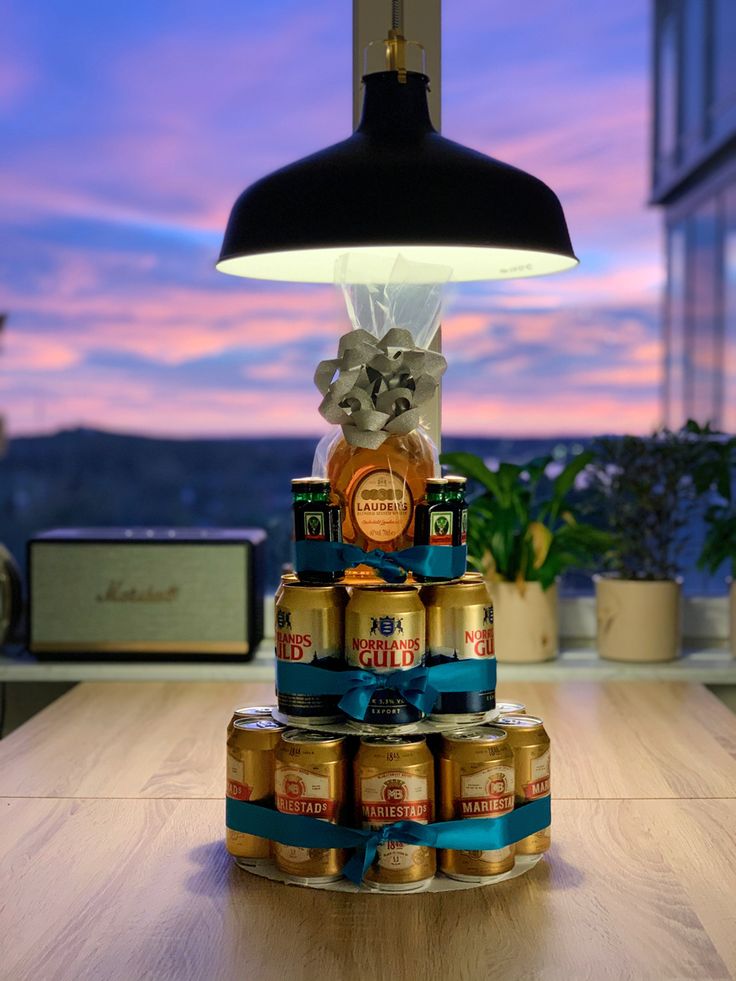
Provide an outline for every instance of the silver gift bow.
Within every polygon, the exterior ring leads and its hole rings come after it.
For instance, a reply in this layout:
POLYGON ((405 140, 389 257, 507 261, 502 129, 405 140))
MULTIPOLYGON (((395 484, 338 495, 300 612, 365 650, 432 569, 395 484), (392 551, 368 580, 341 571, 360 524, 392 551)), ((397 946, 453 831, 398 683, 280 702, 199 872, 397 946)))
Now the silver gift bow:
POLYGON ((415 347, 410 331, 393 327, 379 340, 365 330, 351 330, 340 338, 337 359, 320 361, 313 379, 323 398, 318 411, 328 422, 340 425, 347 443, 356 446, 377 450, 390 434, 406 435, 420 426, 420 408, 432 397, 447 366, 445 358, 440 354, 415 347))

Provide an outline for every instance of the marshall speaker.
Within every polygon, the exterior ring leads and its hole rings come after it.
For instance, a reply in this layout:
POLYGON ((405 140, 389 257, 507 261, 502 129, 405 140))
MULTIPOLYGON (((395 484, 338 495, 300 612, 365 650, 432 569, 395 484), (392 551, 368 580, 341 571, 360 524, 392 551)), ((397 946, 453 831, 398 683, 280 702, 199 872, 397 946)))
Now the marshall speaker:
POLYGON ((46 532, 31 540, 28 546, 29 603, 28 646, 32 653, 48 656, 104 655, 113 658, 145 657, 156 660, 202 657, 250 660, 263 636, 263 593, 265 532, 259 529, 63 529, 46 532))

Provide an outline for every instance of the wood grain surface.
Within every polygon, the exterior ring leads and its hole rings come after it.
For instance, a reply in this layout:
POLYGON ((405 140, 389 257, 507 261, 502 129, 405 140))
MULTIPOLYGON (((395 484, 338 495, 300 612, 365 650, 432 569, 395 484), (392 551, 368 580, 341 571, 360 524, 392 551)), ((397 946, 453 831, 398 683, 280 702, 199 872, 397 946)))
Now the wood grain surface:
MULTIPOLYGON (((234 705, 274 701, 269 683, 88 683, 76 687, 0 743, 0 797, 222 798, 224 783, 224 731, 234 705)), ((715 798, 736 796, 736 716, 702 686, 677 683, 621 683, 501 684, 498 697, 523 700, 530 710, 542 714, 553 743, 553 795, 559 799, 715 798)))
POLYGON ((653 979, 729 979, 736 970, 736 932, 734 928, 736 800, 673 801, 557 801, 554 808, 554 846, 549 856, 524 877, 481 890, 399 897, 327 893, 283 886, 253 877, 233 866, 222 845, 222 802, 204 800, 74 800, 8 799, 0 801, 0 939, 0 976, 6 981, 167 981, 257 979, 261 981, 337 981, 398 979, 470 981, 540 979, 653 979))

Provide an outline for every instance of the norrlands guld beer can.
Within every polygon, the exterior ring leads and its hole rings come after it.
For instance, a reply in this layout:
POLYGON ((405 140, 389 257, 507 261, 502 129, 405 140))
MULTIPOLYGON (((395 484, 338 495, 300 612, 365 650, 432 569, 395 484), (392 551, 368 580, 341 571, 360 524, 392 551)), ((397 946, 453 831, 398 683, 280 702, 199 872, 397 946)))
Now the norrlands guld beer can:
MULTIPOLYGON (((434 781, 434 762, 423 735, 395 735, 391 736, 364 736, 354 762, 354 782, 358 824, 365 829, 378 830, 384 825, 403 820, 426 824, 434 820, 435 806, 434 781)), ((397 841, 389 841, 378 846, 376 857, 365 877, 366 884, 379 891, 402 892, 417 890, 433 877, 436 869, 436 856, 434 848, 397 841)))
MULTIPOLYGON (((426 613, 416 588, 404 586, 383 586, 379 587, 354 587, 345 613, 345 653, 347 666, 381 674, 411 670, 424 664, 426 639, 426 613)), ((363 723, 370 727, 401 726, 414 723, 425 717, 421 710, 412 705, 395 689, 383 689, 373 692, 363 723)))
MULTIPOLYGON (((451 731, 443 734, 440 762, 440 818, 447 821, 454 820, 501 817, 513 810, 515 781, 514 758, 506 733, 500 729, 487 726, 451 731)), ((440 869, 449 877, 465 881, 477 882, 508 871, 514 867, 514 844, 498 849, 441 850, 439 854, 440 869)))
MULTIPOLYGON (((540 718, 526 715, 508 715, 499 717, 494 724, 506 732, 514 754, 515 766, 515 797, 517 806, 527 801, 531 801, 550 795, 550 740, 540 718)), ((516 855, 530 855, 543 853, 551 846, 551 831, 550 826, 521 840, 516 846, 516 855)))
MULTIPOLYGON (((495 657, 494 646, 493 607, 487 585, 478 573, 468 573, 459 582, 424 586, 421 593, 427 614, 427 664, 434 665, 465 660, 493 661, 495 657)), ((485 714, 495 707, 495 690, 488 689, 477 691, 442 693, 432 711, 431 717, 442 721, 462 723, 483 721, 485 714)))
POLYGON ((273 705, 263 706, 242 706, 233 710, 233 714, 227 728, 227 739, 232 733, 235 721, 239 719, 247 719, 272 718, 272 710, 277 706, 273 705))
MULTIPOLYGON (((275 751, 285 727, 271 719, 262 717, 235 719, 227 741, 226 784, 226 796, 236 800, 257 802, 269 807, 273 804, 275 751)), ((236 863, 244 867, 265 862, 269 859, 271 851, 270 841, 262 837, 240 832, 226 826, 226 849, 235 857, 236 863)))
MULTIPOLYGON (((344 666, 343 638, 344 612, 346 600, 346 592, 342 587, 300 584, 294 575, 284 576, 275 598, 275 652, 277 660, 304 667, 306 673, 311 667, 326 670, 341 670, 344 666)), ((320 724, 341 719, 343 715, 337 707, 339 696, 277 691, 278 707, 291 723, 302 725, 320 724)))
MULTIPOLYGON (((302 815, 336 824, 343 823, 346 807, 348 768, 344 737, 298 729, 288 729, 283 735, 276 751, 275 780, 275 800, 277 810, 283 813, 302 815)), ((273 851, 277 867, 294 881, 305 884, 330 882, 341 878, 343 867, 347 859, 347 852, 343 849, 298 847, 274 842, 273 851)))

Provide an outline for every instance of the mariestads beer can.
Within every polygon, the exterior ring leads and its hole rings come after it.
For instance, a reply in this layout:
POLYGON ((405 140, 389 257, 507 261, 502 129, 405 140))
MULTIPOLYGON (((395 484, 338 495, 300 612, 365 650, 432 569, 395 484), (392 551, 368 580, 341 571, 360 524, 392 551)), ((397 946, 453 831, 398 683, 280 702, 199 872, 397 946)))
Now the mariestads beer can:
MULTIPOLYGON (((378 830, 384 825, 403 820, 426 824, 434 820, 434 762, 423 735, 394 735, 390 736, 363 736, 354 764, 355 797, 358 823, 365 829, 378 830)), ((419 890, 434 876, 436 865, 435 849, 394 840, 378 845, 375 859, 365 876, 365 884, 378 891, 401 892, 419 890)))
MULTIPOLYGON (((506 732, 514 754, 515 764, 515 796, 517 805, 550 795, 550 740, 540 718, 527 715, 509 715, 499 717, 493 724, 506 732)), ((550 826, 521 840, 516 846, 516 855, 530 855, 543 853, 551 846, 551 831, 550 826)))
POLYGON ((252 720, 262 718, 272 718, 272 710, 277 707, 274 705, 268 705, 252 706, 251 705, 234 708, 232 716, 227 728, 227 738, 229 739, 232 733, 235 721, 239 719, 247 719, 252 720))
MULTIPOLYGON (((300 729, 287 729, 276 751, 275 782, 275 800, 277 810, 283 813, 302 815, 337 824, 342 823, 346 806, 347 760, 344 737, 300 729)), ((301 847, 274 842, 274 856, 277 867, 293 881, 302 884, 330 882, 341 878, 347 855, 346 849, 301 847)))
MULTIPOLYGON (((379 674, 407 671, 425 664, 426 618, 425 609, 416 588, 409 586, 381 586, 377 587, 354 587, 345 613, 345 655, 348 668, 358 668, 379 674)), ((409 726, 425 717, 423 711, 410 704, 396 689, 376 689, 371 698, 361 727, 365 731, 382 731, 388 726, 409 726)))
MULTIPOLYGON (((275 751, 285 727, 270 718, 236 718, 227 739, 226 796, 232 799, 255 802, 268 807, 273 805, 275 751)), ((226 827, 226 848, 235 858, 236 863, 244 867, 265 863, 269 859, 271 852, 270 841, 265 838, 242 832, 226 827)))
MULTIPOLYGON (((478 573, 467 573, 459 582, 423 586, 420 594, 427 611, 427 662, 430 666, 469 659, 488 661, 495 659, 494 646, 493 607, 486 583, 478 573)), ((477 691, 441 693, 430 716, 441 721, 462 723, 483 721, 487 713, 495 707, 495 689, 477 691)))
MULTIPOLYGON (((440 761, 440 819, 447 821, 467 819, 500 817, 513 810, 515 781, 514 758, 506 733, 501 729, 489 726, 464 728, 443 733, 440 761)), ((440 850, 440 868, 449 877, 474 883, 508 871, 514 867, 514 845, 509 845, 500 849, 440 850)))
MULTIPOLYGON (((275 598, 275 652, 277 660, 303 666, 306 673, 311 668, 338 671, 344 669, 344 611, 346 600, 345 589, 336 586, 300 584, 294 575, 283 576, 275 598)), ((344 717, 337 707, 340 696, 277 691, 278 707, 290 723, 306 726, 336 721, 344 717)))

